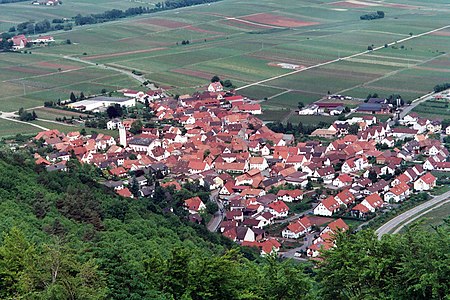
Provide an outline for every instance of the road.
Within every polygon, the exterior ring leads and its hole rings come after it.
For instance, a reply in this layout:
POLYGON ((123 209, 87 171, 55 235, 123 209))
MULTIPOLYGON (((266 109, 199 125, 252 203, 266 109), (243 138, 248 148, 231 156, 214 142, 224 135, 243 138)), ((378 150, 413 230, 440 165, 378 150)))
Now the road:
POLYGON ((35 127, 45 131, 49 130, 50 129, 39 125, 28 122, 18 120, 13 117, 16 117, 13 112, 1 112, 0 110, 0 118, 6 120, 18 123, 20 123, 35 127))
MULTIPOLYGON (((236 91, 237 91, 271 81, 289 76, 309 70, 321 67, 341 61, 344 61, 353 58, 357 57, 377 51, 385 48, 384 44, 383 46, 376 47, 372 50, 368 50, 364 51, 344 57, 328 61, 307 67, 280 75, 269 78, 256 82, 237 88, 236 91)), ((435 32, 450 28, 450 24, 433 30, 422 33, 417 35, 413 35, 387 44, 388 47, 393 45, 411 40, 417 38, 431 34, 435 32)))
POLYGON ((218 206, 218 210, 214 215, 213 217, 207 225, 207 229, 211 232, 216 232, 218 229, 223 219, 224 213, 223 205, 221 201, 219 200, 218 199, 219 190, 214 190, 213 192, 212 190, 210 197, 210 201, 215 202, 218 206))
POLYGON ((437 196, 430 200, 407 211, 397 216, 386 223, 376 230, 376 235, 377 233, 379 239, 384 235, 392 232, 397 233, 405 226, 432 210, 437 208, 446 203, 450 202, 450 191, 438 196, 437 196))

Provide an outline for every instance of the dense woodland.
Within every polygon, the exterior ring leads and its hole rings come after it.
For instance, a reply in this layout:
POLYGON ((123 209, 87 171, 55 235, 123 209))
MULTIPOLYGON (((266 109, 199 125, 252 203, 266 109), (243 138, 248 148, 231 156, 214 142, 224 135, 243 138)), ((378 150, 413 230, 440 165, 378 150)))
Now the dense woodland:
POLYGON ((120 198, 94 181, 98 171, 70 160, 68 173, 48 173, 32 162, 30 153, 13 153, 0 150, 0 230, 3 234, 0 239, 0 299, 231 299, 334 299, 445 299, 449 294, 450 263, 449 259, 450 247, 448 224, 426 232, 413 228, 402 235, 386 236, 379 242, 372 231, 338 235, 338 248, 327 253, 325 261, 318 264, 318 268, 290 261, 281 261, 276 257, 259 258, 256 251, 240 248, 219 235, 210 233, 201 225, 195 225, 185 220, 181 214, 163 213, 161 202, 168 202, 159 190, 154 199, 146 198, 137 200, 120 198))

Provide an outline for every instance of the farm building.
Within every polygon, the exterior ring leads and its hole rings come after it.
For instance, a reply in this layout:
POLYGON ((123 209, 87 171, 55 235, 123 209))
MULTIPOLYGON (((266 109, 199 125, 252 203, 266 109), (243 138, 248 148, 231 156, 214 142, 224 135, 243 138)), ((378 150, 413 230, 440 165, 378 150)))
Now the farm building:
POLYGON ((133 107, 137 104, 135 99, 124 98, 112 97, 98 96, 100 97, 96 97, 76 102, 66 105, 70 108, 75 109, 83 111, 99 111, 104 110, 108 107, 117 104, 121 106, 128 107, 133 107))

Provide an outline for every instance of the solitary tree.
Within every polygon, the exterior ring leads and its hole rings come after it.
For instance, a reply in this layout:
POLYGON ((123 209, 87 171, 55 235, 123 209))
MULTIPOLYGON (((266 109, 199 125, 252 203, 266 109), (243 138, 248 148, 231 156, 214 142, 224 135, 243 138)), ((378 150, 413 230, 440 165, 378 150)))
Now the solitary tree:
POLYGON ((212 77, 211 80, 212 83, 219 82, 220 82, 220 78, 216 75, 212 77))

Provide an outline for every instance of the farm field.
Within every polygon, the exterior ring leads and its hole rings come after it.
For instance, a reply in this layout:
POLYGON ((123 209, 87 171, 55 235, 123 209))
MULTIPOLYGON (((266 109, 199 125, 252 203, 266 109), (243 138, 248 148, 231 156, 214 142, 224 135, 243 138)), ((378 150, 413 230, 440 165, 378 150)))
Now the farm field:
MULTIPOLYGON (((86 64, 82 61, 142 72, 146 78, 160 86, 168 87, 172 95, 187 93, 203 88, 214 74, 232 81, 242 95, 263 100, 262 107, 270 112, 263 115, 263 119, 283 118, 287 115, 282 112, 272 113, 283 109, 296 110, 299 101, 308 104, 320 99, 329 92, 364 98, 370 93, 378 93, 381 97, 399 93, 406 100, 412 100, 430 91, 436 84, 449 81, 450 51, 450 27, 418 37, 418 35, 449 25, 448 16, 450 8, 442 6, 442 0, 432 0, 427 2, 398 0, 373 2, 359 1, 357 5, 350 1, 325 1, 289 0, 281 4, 269 0, 255 1, 225 0, 212 4, 136 17, 108 23, 79 27, 67 32, 53 32, 54 37, 59 41, 71 40, 72 44, 32 49, 32 55, 0 54, 0 88, 9 92, 0 95, 1 110, 9 111, 42 105, 43 101, 67 98, 70 92, 90 94, 98 93, 101 89, 140 88, 138 83, 122 73, 86 64), (358 16, 382 9, 387 16, 382 20, 362 21, 358 16), (278 63, 287 63, 299 66, 297 70, 280 68, 278 63), (183 40, 190 40, 189 45, 180 45, 183 40), (377 51, 367 51, 369 45, 377 51), (71 59, 81 59, 77 63, 71 59)), ((102 0, 94 3, 95 9, 125 8, 139 3, 102 0)), ((85 0, 78 3, 87 7, 91 1, 85 0)), ((6 14, 0 11, 0 19, 6 14)), ((296 121, 301 117, 293 116, 296 121)), ((14 18, 22 17, 18 14, 14 18)))
POLYGON ((429 100, 419 104, 419 105, 415 107, 412 111, 417 113, 421 116, 426 118, 435 119, 450 119, 450 110, 448 101, 447 103, 443 101, 433 101, 429 100))
POLYGON ((30 125, 18 123, 17 122, 9 121, 4 119, 0 119, 0 138, 14 136, 17 134, 34 134, 40 131, 39 129, 30 125))
POLYGON ((45 19, 64 18, 69 18, 77 15, 78 14, 87 15, 85 14, 100 13, 114 8, 124 10, 131 7, 144 6, 152 7, 158 1, 147 0, 136 2, 138 1, 112 0, 97 0, 93 1, 87 0, 64 0, 63 5, 55 6, 40 6, 32 5, 30 1, 12 3, 4 4, 0 4, 0 11, 2 16, 0 22, 0 32, 7 31, 10 27, 22 22, 32 19, 37 21, 45 19))

